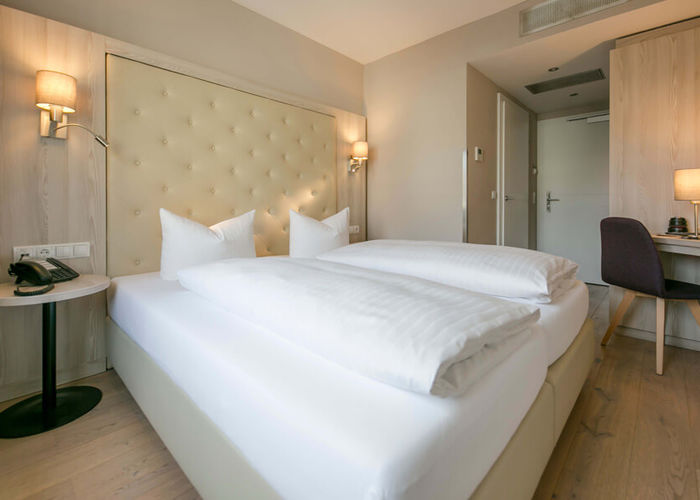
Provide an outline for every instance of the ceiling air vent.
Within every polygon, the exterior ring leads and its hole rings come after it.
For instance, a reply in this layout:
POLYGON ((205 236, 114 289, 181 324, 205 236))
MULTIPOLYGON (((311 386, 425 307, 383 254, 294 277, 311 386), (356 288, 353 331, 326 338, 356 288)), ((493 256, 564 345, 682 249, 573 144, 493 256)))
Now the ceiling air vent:
POLYGON ((520 12, 520 36, 524 36, 588 15, 628 2, 630 0, 546 0, 520 12))
POLYGON ((605 79, 605 76, 602 69, 597 69, 548 80, 527 85, 524 87, 533 94, 539 94, 545 92, 582 84, 605 79))

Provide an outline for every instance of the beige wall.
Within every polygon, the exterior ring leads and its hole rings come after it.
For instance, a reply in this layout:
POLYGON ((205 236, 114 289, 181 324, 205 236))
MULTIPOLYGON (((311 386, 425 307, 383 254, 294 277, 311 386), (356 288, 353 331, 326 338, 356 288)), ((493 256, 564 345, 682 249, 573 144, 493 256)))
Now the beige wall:
MULTIPOLYGON (((68 263, 82 273, 106 273, 106 210, 105 151, 88 133, 70 128, 67 141, 39 138, 39 111, 34 105, 35 73, 38 69, 50 69, 74 74, 78 82, 77 112, 70 116, 70 121, 88 126, 101 134, 105 134, 105 53, 110 52, 256 94, 323 112, 336 117, 338 185, 338 204, 351 206, 351 223, 361 225, 360 238, 365 232, 364 215, 365 169, 349 177, 345 168, 352 142, 365 137, 365 120, 362 116, 248 81, 240 78, 61 23, 0 5, 0 181, 0 282, 10 279, 5 272, 12 257, 12 245, 87 241, 91 243, 91 258, 71 259, 68 263)), ((103 293, 91 297, 59 303, 57 314, 57 358, 59 383, 105 370, 104 328, 105 300, 103 293)), ((38 305, 14 308, 0 308, 0 401, 40 389, 41 309, 38 305)))
POLYGON ((309 98, 319 102, 360 114, 362 113, 362 65, 295 32, 228 0, 0 0, 2 4, 85 29, 243 78, 270 88, 309 98))
MULTIPOLYGON (((517 100, 468 63, 466 71, 466 132, 468 156, 467 165, 467 241, 472 243, 495 244, 497 228, 497 201, 491 198, 491 191, 497 190, 497 123, 498 119, 497 96, 499 92, 516 102, 517 100), (483 162, 476 162, 474 156, 475 145, 481 147, 484 153, 483 162)), ((530 165, 536 157, 536 114, 519 103, 530 115, 530 165)), ((536 244, 536 213, 529 200, 529 247, 534 248, 536 244)), ((529 184, 528 189, 530 193, 536 188, 536 179, 528 173, 529 184)))
POLYGON ((618 27, 623 35, 628 19, 635 26, 644 29, 679 19, 686 11, 696 11, 695 0, 670 0, 659 3, 634 0, 623 5, 524 39, 518 38, 518 11, 529 2, 443 34, 367 65, 364 74, 364 90, 369 140, 372 154, 368 175, 368 226, 370 238, 394 237, 399 238, 438 239, 458 241, 462 239, 462 156, 466 146, 466 111, 467 63, 519 44, 593 22, 612 23, 623 13, 625 17, 618 27))

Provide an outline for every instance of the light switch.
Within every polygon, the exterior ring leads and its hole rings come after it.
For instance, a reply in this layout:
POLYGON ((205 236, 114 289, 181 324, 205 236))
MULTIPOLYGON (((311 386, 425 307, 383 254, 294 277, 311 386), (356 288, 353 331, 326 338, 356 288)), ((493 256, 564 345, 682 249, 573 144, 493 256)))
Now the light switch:
POLYGON ((483 162, 483 150, 481 147, 475 146, 474 149, 474 158, 476 162, 483 162))
POLYGON ((360 226, 358 225, 350 225, 348 229, 349 230, 349 234, 359 234, 360 232, 360 226))
POLYGON ((73 246, 73 256, 76 257, 89 257, 90 253, 90 244, 88 243, 81 243, 73 246))
POLYGON ((55 248, 55 256, 60 259, 61 258, 69 258, 73 257, 73 245, 57 245, 55 248))
POLYGON ((491 198, 492 200, 496 200, 497 194, 495 190, 492 190, 491 193, 491 198))

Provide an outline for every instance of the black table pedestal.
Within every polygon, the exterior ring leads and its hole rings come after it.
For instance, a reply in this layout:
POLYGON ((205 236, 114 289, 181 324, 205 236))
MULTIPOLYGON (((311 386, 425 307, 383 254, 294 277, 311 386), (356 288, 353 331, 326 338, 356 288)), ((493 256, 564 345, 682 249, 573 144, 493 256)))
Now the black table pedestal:
POLYGON ((101 391, 97 388, 85 386, 73 386, 56 390, 56 302, 43 304, 42 319, 42 393, 19 402, 0 413, 0 438, 17 438, 36 434, 59 427, 72 421, 85 414, 97 405, 101 399, 102 395, 101 391))

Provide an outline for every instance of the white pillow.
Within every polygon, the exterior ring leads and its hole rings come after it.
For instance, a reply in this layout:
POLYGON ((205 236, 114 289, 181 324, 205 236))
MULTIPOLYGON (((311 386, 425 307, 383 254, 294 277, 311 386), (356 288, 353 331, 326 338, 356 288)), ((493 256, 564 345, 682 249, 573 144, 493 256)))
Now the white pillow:
POLYGON ((381 271, 408 275, 484 294, 513 298, 522 298, 541 303, 549 303, 560 293, 570 287, 579 266, 568 259, 536 251, 511 247, 450 242, 393 240, 375 240, 355 244, 319 255, 318 259, 381 271))
POLYGON ((321 221, 302 215, 290 209, 290 246, 289 253, 290 257, 305 258, 311 258, 321 253, 341 247, 349 245, 349 208, 345 208, 336 214, 321 221))
POLYGON ((237 217, 220 222, 208 228, 201 224, 180 216, 161 208, 160 215, 162 230, 161 269, 161 278, 167 280, 176 280, 178 271, 184 268, 217 260, 238 257, 252 258, 256 256, 253 234, 254 210, 237 217))

